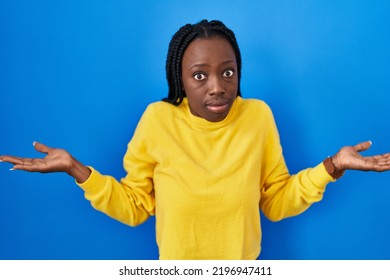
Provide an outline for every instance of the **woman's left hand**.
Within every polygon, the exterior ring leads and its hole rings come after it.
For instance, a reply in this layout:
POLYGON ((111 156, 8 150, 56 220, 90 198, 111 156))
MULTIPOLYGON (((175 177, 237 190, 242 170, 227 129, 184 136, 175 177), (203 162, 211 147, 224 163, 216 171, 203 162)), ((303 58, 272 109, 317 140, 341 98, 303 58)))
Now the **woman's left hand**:
POLYGON ((371 171, 375 171, 380 172, 390 170, 390 153, 380 154, 382 155, 366 156, 362 156, 359 152, 365 151, 371 147, 372 143, 371 141, 367 141, 358 144, 354 146, 346 146, 342 148, 332 157, 332 161, 335 166, 339 171, 352 170, 371 171))

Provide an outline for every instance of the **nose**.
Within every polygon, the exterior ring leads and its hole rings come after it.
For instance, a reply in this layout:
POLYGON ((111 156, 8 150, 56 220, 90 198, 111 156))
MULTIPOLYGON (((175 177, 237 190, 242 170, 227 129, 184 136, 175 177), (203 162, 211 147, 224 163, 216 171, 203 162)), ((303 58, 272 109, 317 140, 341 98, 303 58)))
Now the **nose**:
POLYGON ((217 76, 212 76, 208 78, 209 85, 208 89, 209 87, 208 94, 211 95, 220 95, 225 93, 225 88, 224 90, 223 82, 221 78, 217 76))

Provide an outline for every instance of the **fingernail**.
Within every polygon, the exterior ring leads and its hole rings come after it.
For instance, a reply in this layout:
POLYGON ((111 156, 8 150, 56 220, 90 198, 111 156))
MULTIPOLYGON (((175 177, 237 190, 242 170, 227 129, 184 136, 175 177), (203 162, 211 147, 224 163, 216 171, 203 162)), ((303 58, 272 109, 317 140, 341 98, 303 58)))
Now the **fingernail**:
POLYGON ((0 160, 0 162, 5 162, 2 160, 0 160))
POLYGON ((34 147, 37 142, 35 141, 33 141, 33 145, 34 147))
POLYGON ((370 147, 372 145, 372 141, 367 141, 370 143, 370 147))
POLYGON ((16 169, 12 168, 8 170, 13 171, 16 169))

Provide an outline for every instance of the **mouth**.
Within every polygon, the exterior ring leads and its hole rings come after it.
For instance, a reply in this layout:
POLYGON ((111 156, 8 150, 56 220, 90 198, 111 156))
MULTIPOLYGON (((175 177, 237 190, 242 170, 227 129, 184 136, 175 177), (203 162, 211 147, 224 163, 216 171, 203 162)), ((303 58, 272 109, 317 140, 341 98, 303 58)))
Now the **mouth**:
POLYGON ((226 112, 229 108, 230 107, 230 103, 228 99, 222 98, 217 98, 219 99, 209 100, 205 103, 206 108, 210 111, 217 114, 221 114, 226 112))
POLYGON ((221 114, 225 112, 229 107, 229 103, 223 102, 225 103, 221 103, 211 104, 206 105, 206 108, 212 112, 217 114, 221 114))

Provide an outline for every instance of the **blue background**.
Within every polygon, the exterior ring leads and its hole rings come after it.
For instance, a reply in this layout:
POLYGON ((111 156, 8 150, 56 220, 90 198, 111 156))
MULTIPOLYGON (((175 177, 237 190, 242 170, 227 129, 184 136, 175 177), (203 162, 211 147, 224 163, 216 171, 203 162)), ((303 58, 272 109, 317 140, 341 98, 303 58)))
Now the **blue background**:
MULTIPOLYGON (((40 141, 52 146, 65 148, 83 162, 119 179, 123 176, 122 158, 139 118, 147 105, 166 96, 165 60, 170 38, 179 27, 187 23, 194 23, 204 18, 223 20, 236 34, 243 56, 242 91, 244 96, 264 99, 274 111, 287 163, 292 173, 317 164, 343 146, 366 140, 373 140, 373 148, 363 154, 368 155, 390 151, 389 115, 390 37, 390 2, 386 1, 144 1, 87 1, 1 0, 0 5, 0 153, 31 157, 41 156, 32 148, 32 141, 40 141)), ((157 259, 158 255, 155 239, 154 218, 135 228, 128 227, 94 210, 71 178, 63 174, 37 174, 8 170, 12 166, 3 162, 0 166, 0 259, 157 259)), ((329 185, 322 202, 315 204, 305 214, 276 223, 269 222, 263 217, 263 259, 390 259, 390 221, 389 217, 390 173, 370 173, 349 171, 342 179, 329 185)))

